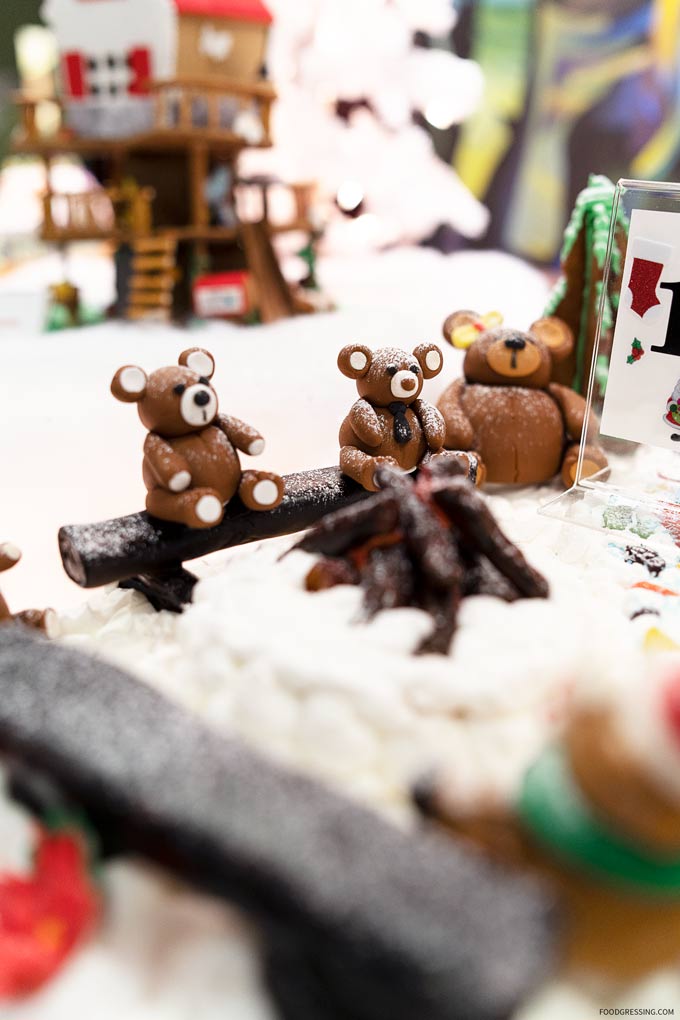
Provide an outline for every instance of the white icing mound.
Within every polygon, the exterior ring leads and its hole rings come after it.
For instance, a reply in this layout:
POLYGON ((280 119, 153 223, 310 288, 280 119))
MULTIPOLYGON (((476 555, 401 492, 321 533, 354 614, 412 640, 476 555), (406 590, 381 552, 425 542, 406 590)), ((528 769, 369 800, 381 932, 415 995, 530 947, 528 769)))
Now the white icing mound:
MULTIPOLYGON (((612 533, 611 539, 538 516, 537 508, 551 492, 492 494, 490 503, 502 526, 551 582, 551 598, 507 603, 486 596, 465 600, 450 656, 411 655, 431 624, 419 610, 385 611, 369 624, 361 623, 362 590, 347 585, 312 595, 302 582, 314 558, 297 552, 280 561, 291 539, 235 551, 196 566, 201 578, 192 603, 181 616, 154 612, 139 594, 112 589, 97 594, 82 608, 61 618, 61 640, 111 660, 148 681, 225 733, 235 733, 262 749, 407 822, 410 815, 409 789, 414 778, 433 765, 446 768, 462 801, 512 796, 524 768, 559 727, 573 693, 592 694, 641 675, 640 636, 658 618, 645 616, 630 623, 629 614, 641 601, 653 606, 659 595, 631 585, 651 579, 644 565, 625 563, 623 549, 640 539, 626 532, 612 533)), ((202 1019, 265 1020, 272 1010, 259 988, 251 932, 220 905, 190 894, 178 884, 136 866, 119 864, 105 869, 111 912, 98 939, 83 949, 58 978, 37 997, 2 1014, 9 1020, 65 1020, 84 1001, 104 1001, 98 1017, 175 1020, 196 1004, 202 1019)), ((526 1020, 558 1020, 573 1003, 592 1010, 601 1001, 572 986, 554 984, 527 1006, 526 1020)), ((678 576, 677 553, 657 580, 667 588, 678 576)))
MULTIPOLYGON (((403 813, 408 808, 410 783, 428 767, 445 763, 456 776, 462 796, 510 795, 522 772, 560 720, 567 697, 575 682, 591 672, 596 601, 569 568, 560 567, 543 547, 552 577, 552 597, 508 604, 492 597, 474 597, 464 601, 450 656, 411 654, 431 627, 430 617, 416 609, 400 609, 381 613, 370 624, 362 623, 362 589, 346 585, 315 594, 304 591, 304 576, 315 559, 297 552, 278 562, 290 539, 234 552, 220 568, 212 567, 195 589, 194 601, 181 616, 155 613, 138 593, 113 590, 96 596, 86 607, 62 620, 63 640, 112 660, 138 674, 224 732, 237 733, 261 749, 334 784, 380 808, 403 813)), ((533 500, 513 505, 513 521, 535 531, 540 524, 533 500)))

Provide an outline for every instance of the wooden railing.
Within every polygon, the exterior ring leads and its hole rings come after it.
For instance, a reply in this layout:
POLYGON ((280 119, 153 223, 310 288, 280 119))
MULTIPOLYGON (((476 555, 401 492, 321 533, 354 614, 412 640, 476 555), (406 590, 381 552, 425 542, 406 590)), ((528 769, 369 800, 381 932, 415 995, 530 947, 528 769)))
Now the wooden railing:
POLYGON ((178 77, 173 79, 150 82, 150 88, 155 98, 155 130, 164 132, 207 133, 213 137, 222 135, 227 139, 242 138, 251 145, 269 145, 271 108, 277 94, 270 83, 262 81, 246 82, 239 79, 178 77))
POLYGON ((34 141, 42 137, 38 123, 37 112, 40 105, 47 102, 54 104, 61 109, 62 105, 61 100, 54 96, 40 98, 19 92, 15 92, 12 97, 19 114, 19 132, 23 141, 34 141))
POLYGON ((42 236, 45 241, 58 242, 148 236, 152 230, 152 204, 155 197, 154 189, 123 185, 119 187, 102 188, 90 192, 66 194, 49 192, 43 196, 44 215, 42 236))

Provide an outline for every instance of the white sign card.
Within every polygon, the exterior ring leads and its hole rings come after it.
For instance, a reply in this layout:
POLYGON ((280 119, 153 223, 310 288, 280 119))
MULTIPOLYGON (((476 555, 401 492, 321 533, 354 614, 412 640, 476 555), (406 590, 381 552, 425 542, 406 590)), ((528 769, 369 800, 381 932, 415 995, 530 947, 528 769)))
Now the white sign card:
POLYGON ((629 235, 600 429, 603 435, 680 452, 680 212, 636 208, 631 211, 629 235))

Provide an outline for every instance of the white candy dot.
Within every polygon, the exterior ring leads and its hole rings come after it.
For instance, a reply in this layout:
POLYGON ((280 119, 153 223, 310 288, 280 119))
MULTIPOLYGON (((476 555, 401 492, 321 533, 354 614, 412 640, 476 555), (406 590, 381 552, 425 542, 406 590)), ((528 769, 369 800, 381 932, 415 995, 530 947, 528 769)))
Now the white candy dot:
POLYGON ((427 368, 433 371, 438 369, 441 364, 441 356, 438 350, 432 350, 427 353, 425 360, 427 368))
POLYGON ((278 489, 275 483, 267 478, 255 484, 253 491, 253 498, 260 506, 269 506, 276 502, 278 498, 278 489))
POLYGON ((354 351, 350 356, 350 364, 353 369, 357 371, 361 371, 366 367, 368 360, 366 354, 361 351, 354 351))
POLYGON ((205 376, 210 377, 214 371, 214 363, 212 357, 206 352, 198 350, 191 353, 187 359, 187 367, 201 376, 205 376))
POLYGON ((134 366, 130 366, 123 369, 119 377, 120 386, 125 393, 132 394, 137 394, 142 393, 145 388, 147 380, 146 375, 142 369, 134 366))
POLYGON ((250 456, 258 456, 263 452, 265 445, 264 439, 259 438, 253 441, 250 445, 248 451, 250 456))
POLYGON ((203 523, 210 524, 215 523, 221 516, 223 509, 222 504, 215 496, 207 495, 200 498, 196 506, 196 515, 203 523))
POLYGON ((187 489, 191 482, 191 474, 187 471, 179 471, 171 479, 169 485, 171 491, 178 493, 187 489))
POLYGON ((0 544, 0 554, 15 562, 19 561, 21 557, 21 552, 17 546, 8 542, 0 544))

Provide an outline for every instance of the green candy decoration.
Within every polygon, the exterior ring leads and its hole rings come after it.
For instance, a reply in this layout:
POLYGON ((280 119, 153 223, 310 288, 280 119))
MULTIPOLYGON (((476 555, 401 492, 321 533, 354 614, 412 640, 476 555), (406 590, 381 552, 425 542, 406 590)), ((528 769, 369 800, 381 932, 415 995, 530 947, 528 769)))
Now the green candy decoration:
POLYGON ((537 841, 571 868, 633 893, 655 895, 665 898, 680 898, 680 858, 657 857, 621 837, 595 817, 586 799, 574 779, 563 751, 552 747, 542 755, 526 774, 517 806, 519 818, 537 841))

